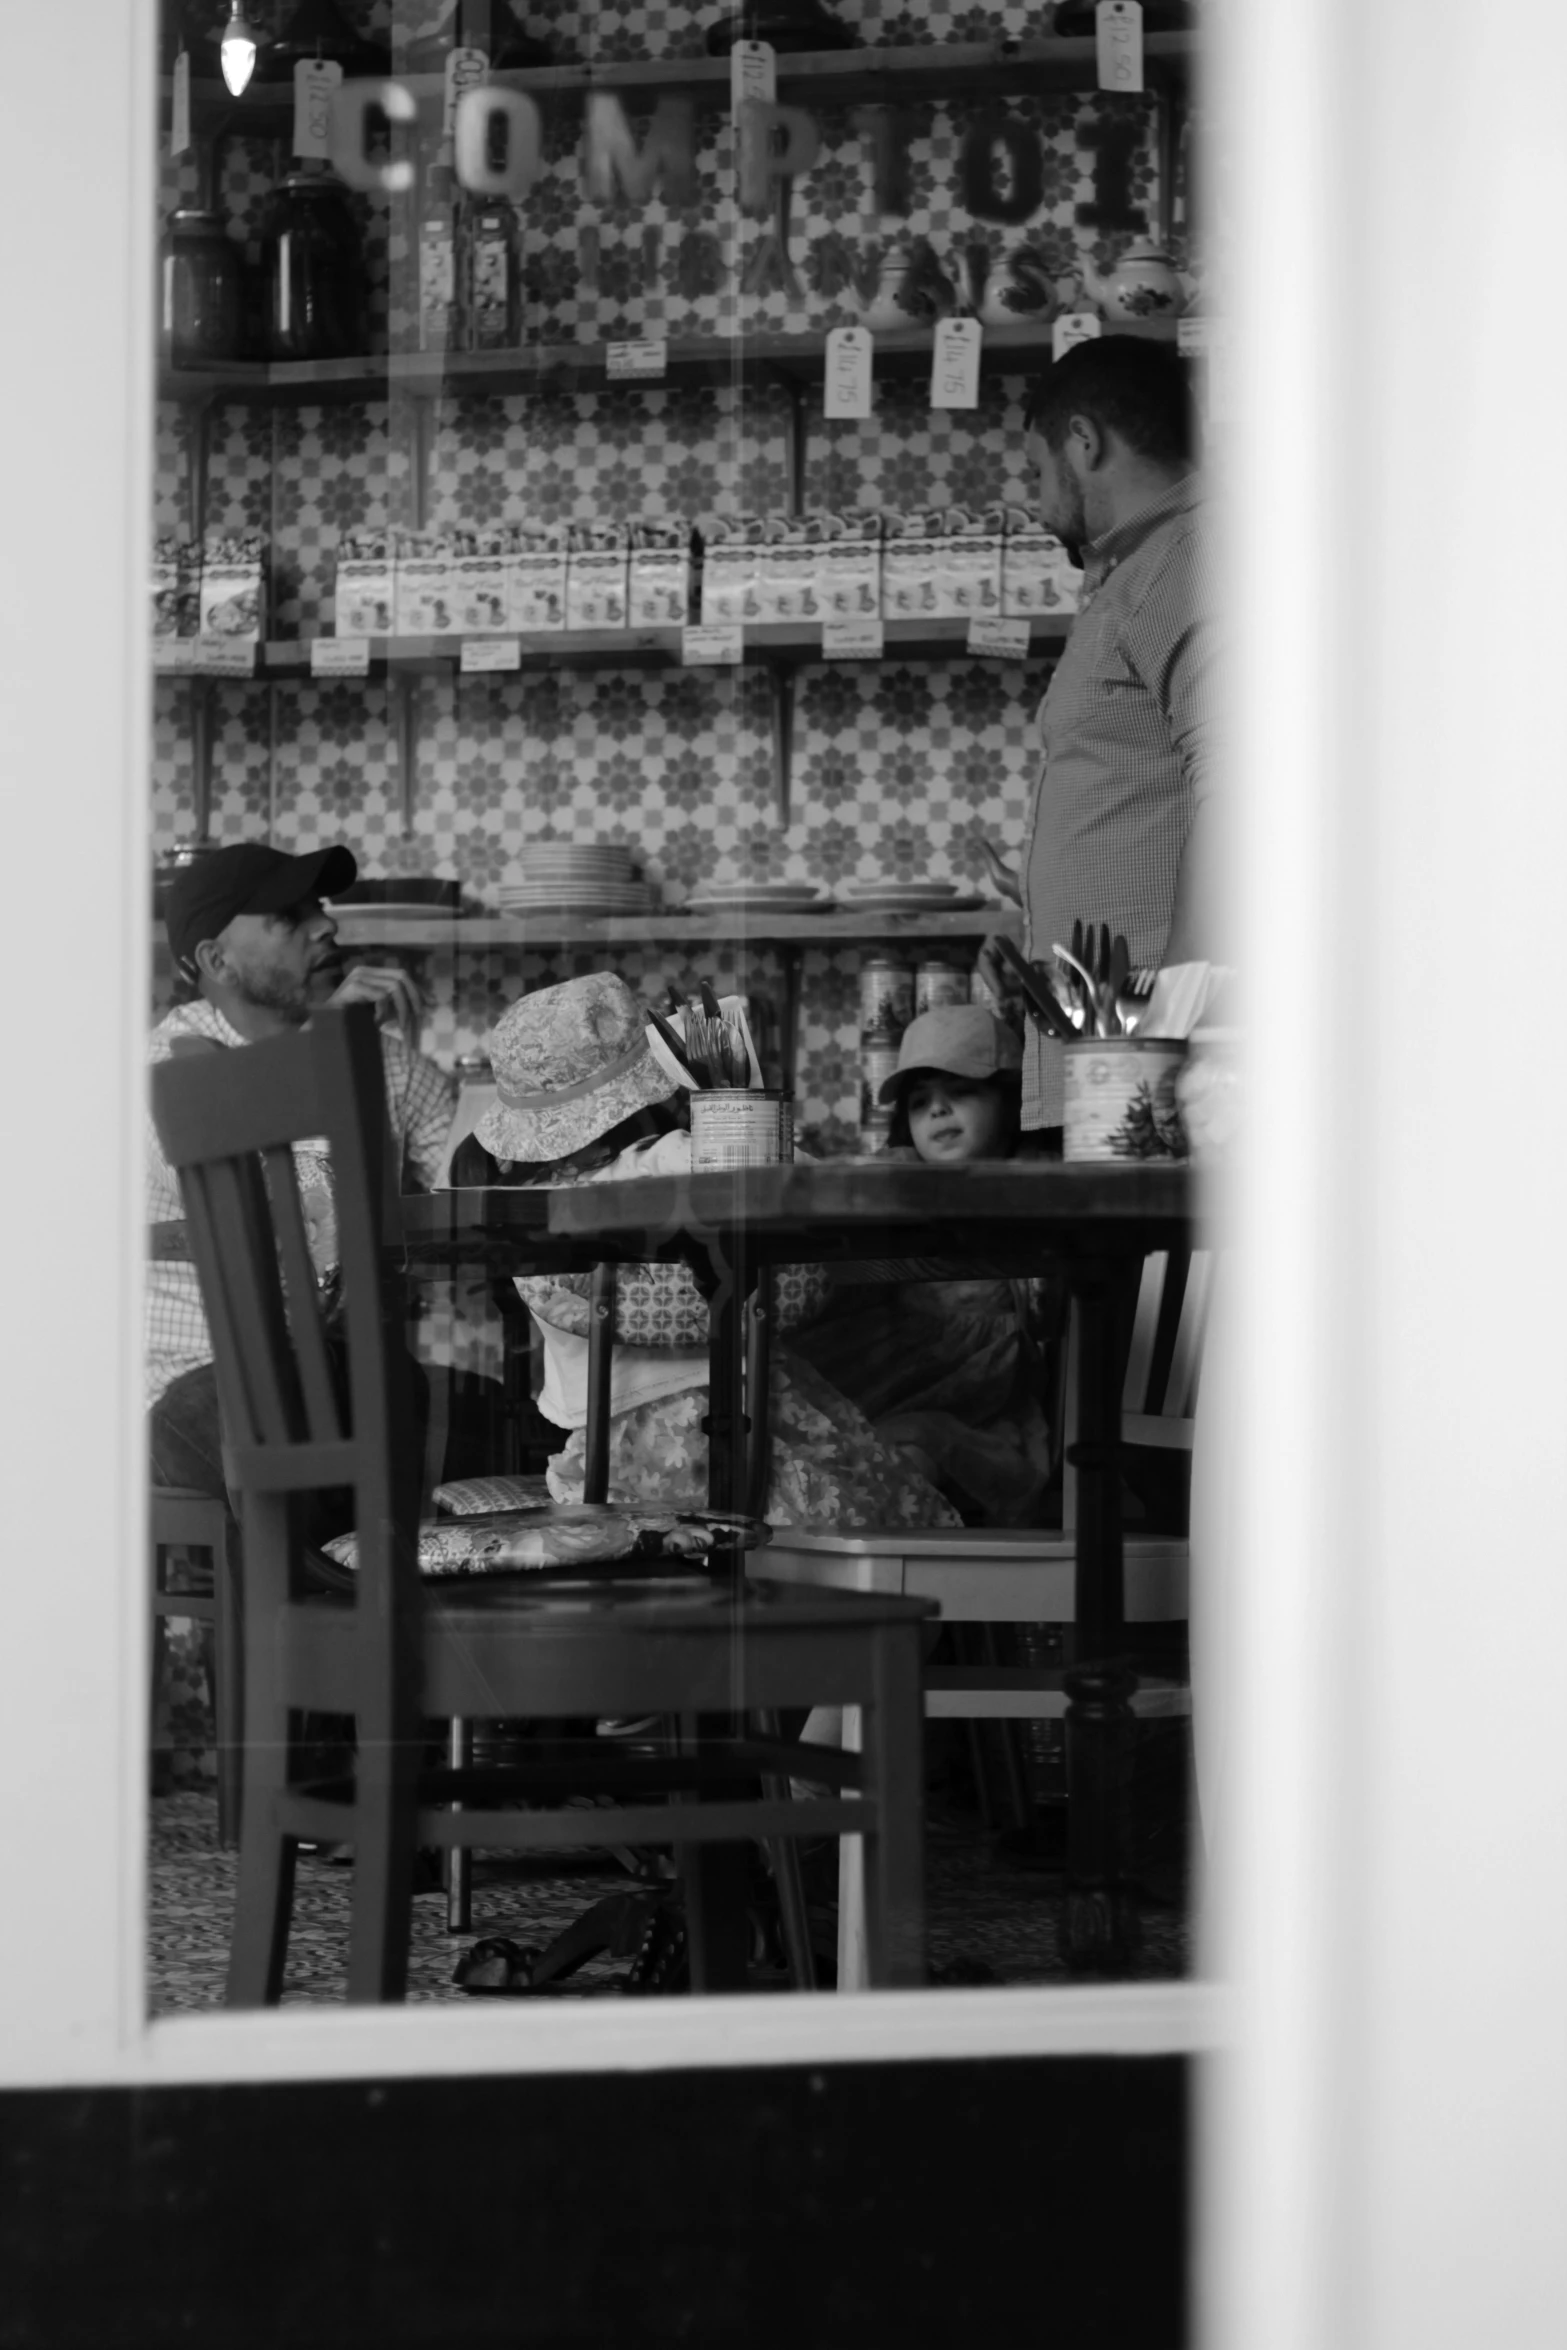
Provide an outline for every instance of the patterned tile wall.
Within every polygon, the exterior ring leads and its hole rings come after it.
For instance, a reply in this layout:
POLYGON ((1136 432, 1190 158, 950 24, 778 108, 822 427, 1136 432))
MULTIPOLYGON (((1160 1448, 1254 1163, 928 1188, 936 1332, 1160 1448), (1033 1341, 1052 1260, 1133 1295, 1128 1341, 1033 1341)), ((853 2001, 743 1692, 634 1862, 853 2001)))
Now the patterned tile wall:
MULTIPOLYGON (((587 836, 630 841, 666 907, 719 876, 796 877, 827 885, 885 875, 981 881, 980 836, 1019 844, 1031 773, 1030 716, 1049 671, 1042 661, 1015 668, 958 661, 937 666, 813 667, 799 672, 791 821, 774 814, 767 687, 755 673, 577 673, 420 681, 413 699, 418 786, 405 838, 391 694, 381 682, 223 687, 215 694, 211 831, 221 840, 269 834, 290 848, 347 838, 367 872, 456 874, 480 905, 520 871, 529 841, 587 836)), ((523 206, 530 340, 824 327, 861 315, 838 285, 843 251, 924 234, 945 254, 982 236, 993 248, 1028 237, 1062 273, 1071 268, 1073 208, 1091 193, 1093 98, 1022 98, 1014 104, 1044 135, 1045 206, 1022 232, 980 228, 961 207, 956 160, 971 110, 961 104, 913 107, 910 218, 877 221, 866 144, 845 110, 820 115, 821 156, 793 191, 790 287, 740 291, 765 231, 734 210, 730 130, 718 109, 698 114, 700 204, 689 211, 590 205, 581 190, 574 123, 549 125, 546 169, 523 206), (690 240, 717 236, 722 285, 696 293, 690 240)), ((787 406, 782 394, 744 379, 728 386, 436 402, 426 478, 431 523, 719 515, 786 504, 787 406)), ((272 550, 271 636, 311 635, 330 623, 334 553, 341 532, 410 518, 410 416, 381 404, 215 411, 208 462, 208 526, 262 529, 272 550)), ((1019 380, 987 380, 978 413, 931 413, 923 384, 881 384, 869 423, 810 422, 803 493, 808 504, 901 506, 1027 497, 1019 380)), ((810 950, 804 962, 799 1076, 801 1125, 818 1148, 852 1146, 856 1087, 855 953, 810 950)), ((517 13, 565 53, 602 58, 697 54, 717 0, 693 9, 665 0, 539 0, 517 13)), ((592 959, 474 953, 430 959, 428 1047, 444 1060, 476 1043, 506 1001, 592 959)), ((920 44, 1037 32, 1040 9, 840 2, 863 41, 920 44)), ((167 848, 194 820, 188 685, 160 680, 155 701, 153 849, 167 848)), ((230 140, 217 179, 229 226, 256 265, 266 196, 288 165, 280 143, 230 140)), ((404 251, 383 210, 355 198, 378 346, 406 339, 404 251)), ((759 948, 736 968, 731 953, 616 952, 616 964, 639 986, 706 971, 778 996, 779 966, 759 948)), ((186 415, 164 404, 158 418, 156 527, 189 525, 190 440, 186 415)), ((1133 174, 1135 201, 1154 213, 1157 150, 1151 101, 1133 174)), ((195 197, 195 163, 164 165, 163 208, 195 197)), ((385 0, 348 11, 384 27, 385 0)))

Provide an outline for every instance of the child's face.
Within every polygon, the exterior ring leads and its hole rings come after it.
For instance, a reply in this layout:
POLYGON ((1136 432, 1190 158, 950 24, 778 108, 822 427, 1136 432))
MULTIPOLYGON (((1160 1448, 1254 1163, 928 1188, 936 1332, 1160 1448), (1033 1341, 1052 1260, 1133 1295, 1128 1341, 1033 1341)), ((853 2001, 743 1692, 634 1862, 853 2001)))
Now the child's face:
POLYGON ((950 1165, 988 1158, 1004 1157, 1007 1153, 1007 1111, 1000 1088, 988 1081, 967 1079, 931 1071, 914 1078, 907 1095, 907 1111, 911 1143, 921 1160, 950 1165))

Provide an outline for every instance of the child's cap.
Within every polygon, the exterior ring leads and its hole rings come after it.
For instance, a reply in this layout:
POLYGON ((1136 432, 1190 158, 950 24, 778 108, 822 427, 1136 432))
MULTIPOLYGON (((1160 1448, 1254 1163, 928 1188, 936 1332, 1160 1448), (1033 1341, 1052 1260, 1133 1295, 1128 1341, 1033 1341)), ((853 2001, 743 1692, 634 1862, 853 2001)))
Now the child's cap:
POLYGON ((915 1073, 929 1071, 977 1080, 1020 1071, 1022 1058, 1021 1042, 1007 1025, 983 1006, 948 1005, 933 1009, 917 1017, 903 1033, 895 1072, 879 1087, 878 1100, 884 1104, 895 1104, 906 1081, 915 1073))

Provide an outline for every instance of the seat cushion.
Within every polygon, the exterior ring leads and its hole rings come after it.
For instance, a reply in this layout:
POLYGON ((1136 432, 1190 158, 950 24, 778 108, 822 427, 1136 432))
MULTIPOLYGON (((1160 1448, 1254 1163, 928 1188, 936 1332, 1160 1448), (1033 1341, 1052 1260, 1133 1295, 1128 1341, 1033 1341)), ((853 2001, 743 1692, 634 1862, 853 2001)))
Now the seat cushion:
POLYGON ((438 1512, 443 1515, 464 1516, 534 1508, 548 1504, 550 1499, 546 1476, 500 1476, 452 1480, 436 1487, 432 1496, 438 1512))
MULTIPOLYGON (((540 1507, 425 1521, 419 1529, 418 1563, 422 1574, 432 1577, 460 1577, 558 1569, 633 1559, 703 1557, 724 1540, 752 1550, 769 1540, 769 1529, 759 1521, 738 1515, 639 1509, 631 1505, 552 1504, 540 1507)), ((358 1567, 357 1534, 349 1533, 324 1546, 324 1555, 340 1568, 352 1571, 358 1567)))

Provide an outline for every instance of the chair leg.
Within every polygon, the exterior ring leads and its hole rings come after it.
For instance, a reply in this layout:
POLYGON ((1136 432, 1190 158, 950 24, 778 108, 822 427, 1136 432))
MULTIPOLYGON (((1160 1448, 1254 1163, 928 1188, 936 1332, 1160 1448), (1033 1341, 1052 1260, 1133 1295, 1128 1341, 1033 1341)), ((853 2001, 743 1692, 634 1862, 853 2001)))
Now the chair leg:
POLYGON ((925 1956, 921 1685, 919 1633, 916 1627, 889 1627, 874 1634, 875 1695, 865 1748, 866 1794, 874 1806, 874 1828, 867 1841, 867 1913, 869 1977, 875 1988, 916 1987, 927 1980, 925 1956))
POLYGON ((296 1842, 275 1828, 275 1802, 285 1783, 288 1752, 288 1717, 280 1711, 271 1722, 251 1722, 235 1909, 225 1996, 230 2007, 251 2008, 277 2004, 280 1999, 290 1925, 296 1862, 296 1842))
MULTIPOLYGON (((837 1958, 837 1986, 840 1993, 863 1991, 870 1986, 866 1924, 866 1841, 863 1836, 846 1834, 839 1839, 839 1916, 837 1958)), ((842 1713, 841 1746, 845 1753, 862 1753, 864 1718, 861 1706, 845 1706, 842 1713)))
POLYGON ((242 1614, 239 1595, 235 1528, 226 1523, 225 1534, 214 1553, 214 1723, 217 1758, 218 1838, 224 1848, 236 1847, 241 1839, 243 1696, 242 1614))
MULTIPOLYGON (((446 1849, 444 1871, 448 1934, 465 1934, 472 1931, 472 1850, 466 1846, 453 1844, 446 1849)), ((453 1770, 465 1770, 472 1766, 474 1747, 473 1724, 469 1721, 455 1717, 448 1725, 448 1763, 453 1770)), ((461 1805, 453 1804, 452 1810, 460 1810, 461 1805)))
MULTIPOLYGON (((784 1944, 793 1989, 811 1991, 817 1987, 814 1957, 811 1945, 798 1846, 794 1838, 786 1836, 766 1840, 778 1897, 784 1944)), ((770 1774, 763 1777, 763 1791, 770 1801, 788 1801, 791 1795, 788 1776, 770 1774)), ((757 1717, 759 1733, 766 1739, 777 1740, 781 1733, 776 1715, 766 1711, 757 1717)))
POLYGON ((354 1847, 347 1996, 350 2003, 394 2003, 405 1997, 412 1924, 415 1794, 411 1755, 365 1741, 361 1730, 351 1831, 354 1847))

